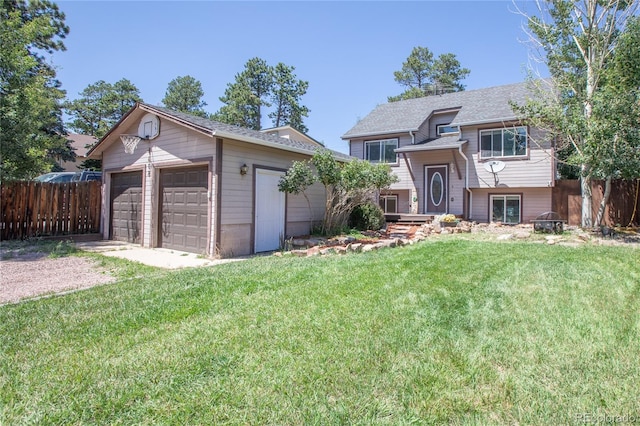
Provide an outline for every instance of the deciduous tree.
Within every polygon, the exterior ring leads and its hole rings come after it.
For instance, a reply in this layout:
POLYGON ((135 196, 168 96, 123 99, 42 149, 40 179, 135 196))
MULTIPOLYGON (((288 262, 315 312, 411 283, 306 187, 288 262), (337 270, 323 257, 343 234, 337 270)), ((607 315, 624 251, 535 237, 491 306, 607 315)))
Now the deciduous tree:
POLYGON ((281 191, 291 193, 303 193, 312 183, 319 182, 324 186, 326 195, 325 204, 325 212, 322 227, 323 234, 329 234, 341 231, 347 226, 349 215, 355 207, 375 199, 380 190, 387 188, 399 179, 392 172, 387 164, 375 164, 362 160, 353 160, 343 164, 338 162, 330 151, 326 149, 319 149, 309 161, 297 162, 293 165, 281 180, 279 186, 281 191))
MULTIPOLYGON (((580 168, 582 200, 582 227, 593 226, 591 184, 592 178, 605 178, 606 184, 605 196, 609 194, 611 179, 627 168, 618 161, 633 154, 634 136, 637 132, 636 110, 638 83, 635 79, 624 79, 625 69, 637 70, 638 50, 621 47, 630 44, 637 47, 635 39, 637 30, 633 23, 634 16, 638 9, 639 1, 595 0, 573 1, 569 0, 537 1, 537 14, 527 15, 531 38, 542 53, 542 59, 551 73, 551 89, 539 90, 536 98, 523 107, 516 108, 529 123, 547 130, 558 142, 558 148, 570 152, 566 160, 580 168)), ((599 213, 595 224, 603 217, 599 213)))

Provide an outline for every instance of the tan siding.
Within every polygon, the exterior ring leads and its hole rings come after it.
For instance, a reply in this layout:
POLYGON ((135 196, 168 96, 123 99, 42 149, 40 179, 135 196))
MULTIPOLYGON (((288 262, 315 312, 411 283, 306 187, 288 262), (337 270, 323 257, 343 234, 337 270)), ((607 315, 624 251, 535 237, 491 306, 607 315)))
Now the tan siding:
POLYGON ((521 195, 522 223, 528 223, 542 213, 551 210, 552 192, 551 188, 494 188, 490 189, 479 189, 473 190, 473 208, 471 219, 480 222, 490 222, 489 207, 489 198, 490 194, 498 194, 521 195))
MULTIPOLYGON (((285 170, 289 168, 294 160, 304 160, 310 157, 302 155, 225 139, 223 145, 222 174, 222 199, 221 224, 224 229, 244 229, 248 227, 250 233, 254 222, 253 209, 254 167, 271 168, 285 170), (239 169, 244 164, 248 165, 248 173, 244 176, 240 176, 239 169)), ((291 237, 290 233, 309 233, 309 207, 303 195, 287 195, 286 227, 287 237, 291 237)), ((320 221, 323 217, 325 200, 324 189, 321 185, 316 184, 306 192, 312 206, 312 216, 315 221, 320 221)), ((230 239, 226 237, 223 231, 221 243, 223 251, 231 248, 237 254, 239 247, 237 242, 230 243, 230 239), (232 248, 225 245, 232 244, 232 248)), ((253 247, 248 247, 249 253, 253 247)))
MULTIPOLYGON (((119 140, 109 146, 103 154, 103 170, 119 169, 134 165, 145 165, 150 160, 156 166, 164 163, 177 162, 196 158, 215 157, 215 139, 177 125, 169 121, 161 120, 160 129, 160 136, 150 141, 140 140, 133 154, 125 154, 123 145, 119 140)), ((120 133, 137 134, 137 122, 120 133)))
POLYGON ((231 224, 229 225, 222 225, 221 228, 220 247, 218 247, 218 254, 222 257, 231 257, 252 254, 251 239, 251 224, 231 224))
MULTIPOLYGON (((140 140, 133 154, 125 154, 123 144, 118 140, 107 148, 103 154, 103 170, 109 171, 130 170, 143 170, 144 175, 143 184, 144 188, 143 205, 143 236, 142 245, 146 247, 154 247, 157 243, 157 217, 159 197, 158 191, 159 173, 161 168, 195 164, 215 164, 215 143, 214 139, 177 125, 169 121, 161 120, 159 136, 151 141, 140 140)), ((118 133, 129 134, 137 134, 138 121, 118 133)), ((215 200, 215 190, 209 181, 212 200, 215 200)), ((108 191, 110 181, 107 172, 107 177, 105 181, 105 190, 108 191)), ((105 208, 105 224, 108 229, 108 208, 105 208)), ((212 218, 216 209, 211 202, 212 209, 210 216, 212 218)))

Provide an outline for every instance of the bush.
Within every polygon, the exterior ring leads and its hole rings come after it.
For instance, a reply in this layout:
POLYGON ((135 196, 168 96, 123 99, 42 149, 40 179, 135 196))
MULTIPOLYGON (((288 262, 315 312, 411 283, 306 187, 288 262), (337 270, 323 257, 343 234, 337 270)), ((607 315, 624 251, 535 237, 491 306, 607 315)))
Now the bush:
POLYGON ((356 206, 352 211, 349 218, 349 223, 350 227, 363 231, 364 230, 378 230, 384 227, 385 223, 384 211, 376 204, 372 202, 367 202, 367 203, 356 206))

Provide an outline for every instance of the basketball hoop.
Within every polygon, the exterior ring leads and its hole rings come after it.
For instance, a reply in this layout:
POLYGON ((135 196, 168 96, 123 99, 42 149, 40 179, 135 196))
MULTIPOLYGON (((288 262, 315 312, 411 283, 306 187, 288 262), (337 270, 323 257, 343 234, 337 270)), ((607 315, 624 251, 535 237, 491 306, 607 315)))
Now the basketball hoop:
POLYGON ((133 154, 134 151, 137 145, 141 139, 139 136, 135 135, 125 134, 121 134, 120 138, 124 146, 125 153, 129 154, 133 154))

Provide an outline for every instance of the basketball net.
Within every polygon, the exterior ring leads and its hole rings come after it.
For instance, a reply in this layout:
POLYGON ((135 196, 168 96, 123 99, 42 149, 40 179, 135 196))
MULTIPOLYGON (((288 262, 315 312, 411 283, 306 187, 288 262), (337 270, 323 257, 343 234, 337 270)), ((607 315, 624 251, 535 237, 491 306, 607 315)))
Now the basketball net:
POLYGON ((133 153, 137 145, 141 139, 139 136, 135 135, 121 134, 120 138, 124 146, 125 153, 129 154, 133 153))

